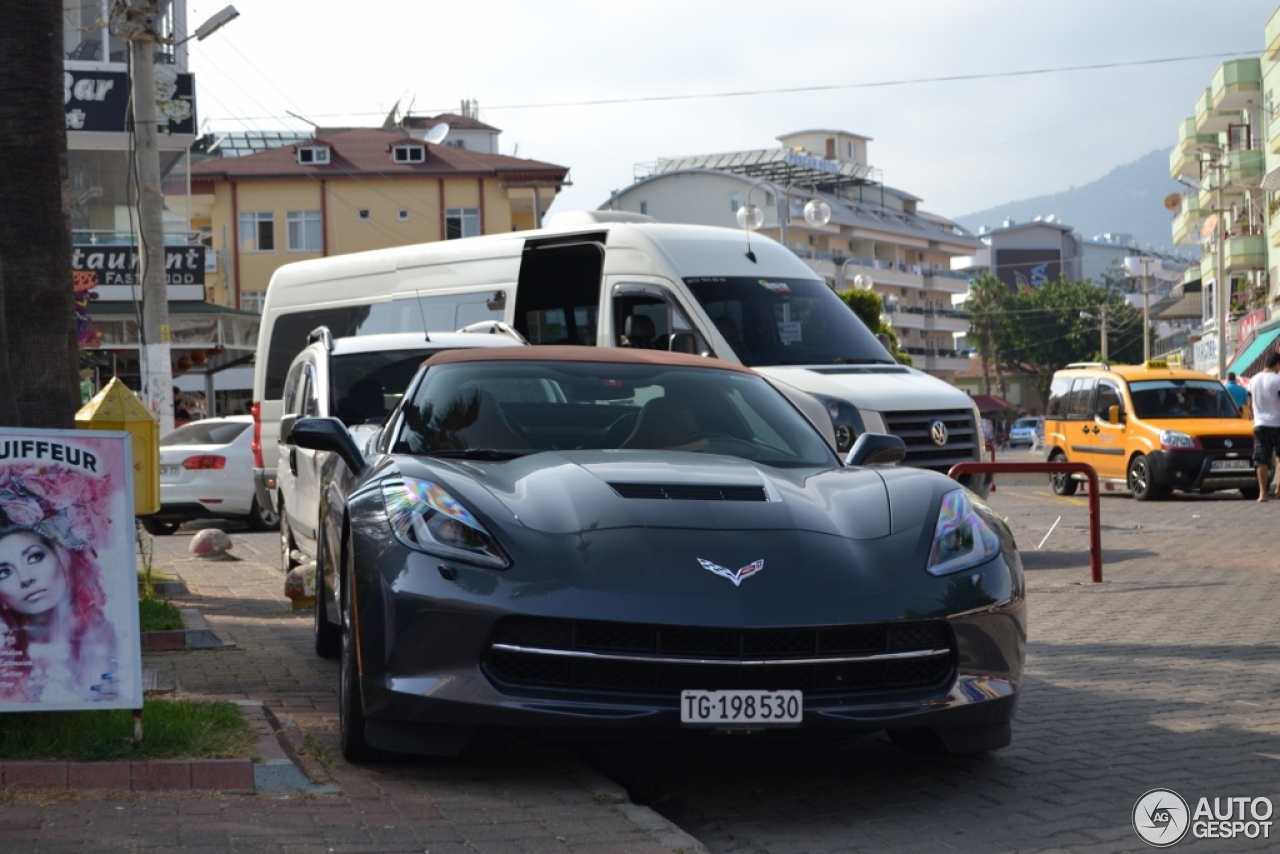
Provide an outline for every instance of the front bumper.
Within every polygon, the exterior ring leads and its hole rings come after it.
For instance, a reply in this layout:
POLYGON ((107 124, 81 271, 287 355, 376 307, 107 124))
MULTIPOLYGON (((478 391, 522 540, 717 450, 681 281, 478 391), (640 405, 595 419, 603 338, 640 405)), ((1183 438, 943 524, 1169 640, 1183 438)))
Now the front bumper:
MULTIPOLYGON (((535 729, 577 734, 695 735, 712 731, 682 726, 678 701, 681 688, 795 688, 796 669, 827 667, 825 662, 776 669, 776 683, 768 676, 770 662, 708 659, 704 648, 687 657, 689 666, 651 667, 655 676, 640 686, 633 670, 647 667, 646 653, 628 654, 619 638, 657 633, 733 632, 766 634, 777 629, 777 622, 741 627, 727 624, 723 610, 681 597, 626 597, 593 590, 524 583, 503 573, 465 566, 414 553, 394 578, 379 577, 358 589, 363 691, 371 744, 400 751, 438 752, 440 741, 481 728, 535 729), (576 657, 567 670, 591 668, 586 676, 541 675, 552 655, 530 655, 530 670, 521 675, 517 664, 498 662, 496 644, 513 639, 502 628, 514 620, 573 624, 574 643, 594 631, 596 649, 615 648, 610 661, 593 660, 590 654, 576 657)), ((874 625, 908 628, 925 624, 942 626, 946 641, 923 674, 870 680, 843 690, 844 673, 830 668, 824 683, 805 687, 804 720, 801 728, 768 730, 766 736, 829 734, 899 728, 988 725, 1009 722, 1015 713, 1025 657, 1025 605, 1019 567, 1013 572, 1001 557, 958 577, 923 580, 944 589, 1001 590, 1004 595, 977 608, 907 617, 895 607, 874 625)), ((564 644, 526 631, 522 646, 555 649, 564 644)), ((789 624, 814 634, 832 621, 789 624)), ((867 622, 834 624, 836 631, 857 632, 867 622)))
POLYGON ((1256 472, 1249 457, 1221 452, 1194 450, 1173 451, 1155 451, 1148 455, 1152 481, 1157 487, 1180 490, 1205 492, 1257 487, 1256 472), (1239 467, 1228 469, 1214 469, 1214 463, 1223 464, 1229 463, 1239 467))

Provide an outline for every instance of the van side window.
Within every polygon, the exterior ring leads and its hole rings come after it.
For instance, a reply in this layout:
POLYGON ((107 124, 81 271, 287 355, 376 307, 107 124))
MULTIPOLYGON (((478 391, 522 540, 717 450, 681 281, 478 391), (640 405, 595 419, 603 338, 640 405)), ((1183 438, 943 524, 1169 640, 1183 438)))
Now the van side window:
POLYGON ((1071 377, 1060 377, 1052 379, 1046 411, 1046 418, 1065 418, 1067 410, 1067 403, 1070 395, 1071 377))
POLYGON ((299 362, 292 367, 285 382, 282 395, 283 409, 284 414, 298 414, 298 391, 302 381, 302 370, 305 363, 299 362))
POLYGON ((1091 400, 1096 383, 1096 379, 1085 377, 1075 378, 1072 387, 1071 396, 1069 400, 1067 417, 1071 420, 1092 419, 1091 400))
POLYGON ((264 398, 270 400, 281 396, 286 375, 293 360, 306 346, 309 333, 320 326, 327 326, 335 337, 383 333, 395 331, 397 309, 388 302, 325 309, 309 309, 275 316, 270 333, 270 340, 264 387, 264 398))
POLYGON ((1120 391, 1114 384, 1106 382, 1099 382, 1097 392, 1095 407, 1095 416, 1105 421, 1109 416, 1109 410, 1111 406, 1118 406, 1122 416, 1124 412, 1124 404, 1120 391))
POLYGON ((306 363, 303 374, 305 381, 302 393, 301 410, 300 414, 304 417, 315 417, 323 414, 320 409, 318 391, 318 382, 313 364, 306 363))

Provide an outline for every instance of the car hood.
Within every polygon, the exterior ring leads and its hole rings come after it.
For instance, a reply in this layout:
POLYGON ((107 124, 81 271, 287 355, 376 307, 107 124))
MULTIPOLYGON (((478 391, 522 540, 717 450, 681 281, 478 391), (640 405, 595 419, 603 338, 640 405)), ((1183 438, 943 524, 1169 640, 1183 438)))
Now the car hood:
POLYGON ((927 497, 918 489, 898 490, 900 501, 891 501, 885 479, 876 469, 777 469, 733 457, 657 451, 571 451, 545 452, 500 463, 479 463, 421 458, 400 458, 401 473, 436 482, 498 527, 514 526, 555 535, 623 528, 688 529, 736 531, 791 530, 829 534, 852 539, 872 539, 887 536, 899 525, 922 518, 908 507, 915 499, 927 497))
POLYGON ((787 384, 807 393, 825 395, 848 401, 862 411, 885 411, 931 409, 975 409, 971 398, 966 393, 931 376, 905 366, 887 365, 832 365, 797 367, 755 367, 756 371, 778 382, 787 384))
POLYGON ((1145 423, 1155 430, 1168 430, 1180 432, 1195 436, 1232 436, 1253 437, 1252 421, 1241 418, 1189 418, 1163 417, 1152 419, 1145 419, 1145 423))

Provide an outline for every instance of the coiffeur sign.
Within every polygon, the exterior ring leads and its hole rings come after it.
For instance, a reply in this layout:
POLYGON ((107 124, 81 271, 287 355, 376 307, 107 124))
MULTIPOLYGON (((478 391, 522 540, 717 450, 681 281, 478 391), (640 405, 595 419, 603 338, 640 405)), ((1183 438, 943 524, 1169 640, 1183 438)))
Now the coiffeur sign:
POLYGON ((64 431, 0 428, 0 711, 142 708, 142 679, 129 433, 118 431, 64 431))

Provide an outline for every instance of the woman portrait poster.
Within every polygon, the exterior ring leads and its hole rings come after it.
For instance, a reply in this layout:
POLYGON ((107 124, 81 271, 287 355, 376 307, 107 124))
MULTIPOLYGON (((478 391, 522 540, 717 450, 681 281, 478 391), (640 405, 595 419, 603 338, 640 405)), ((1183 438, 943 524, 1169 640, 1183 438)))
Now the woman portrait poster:
POLYGON ((129 433, 100 431, 58 431, 0 428, 0 711, 67 710, 91 708, 141 708, 141 662, 137 600, 137 566, 129 433))

